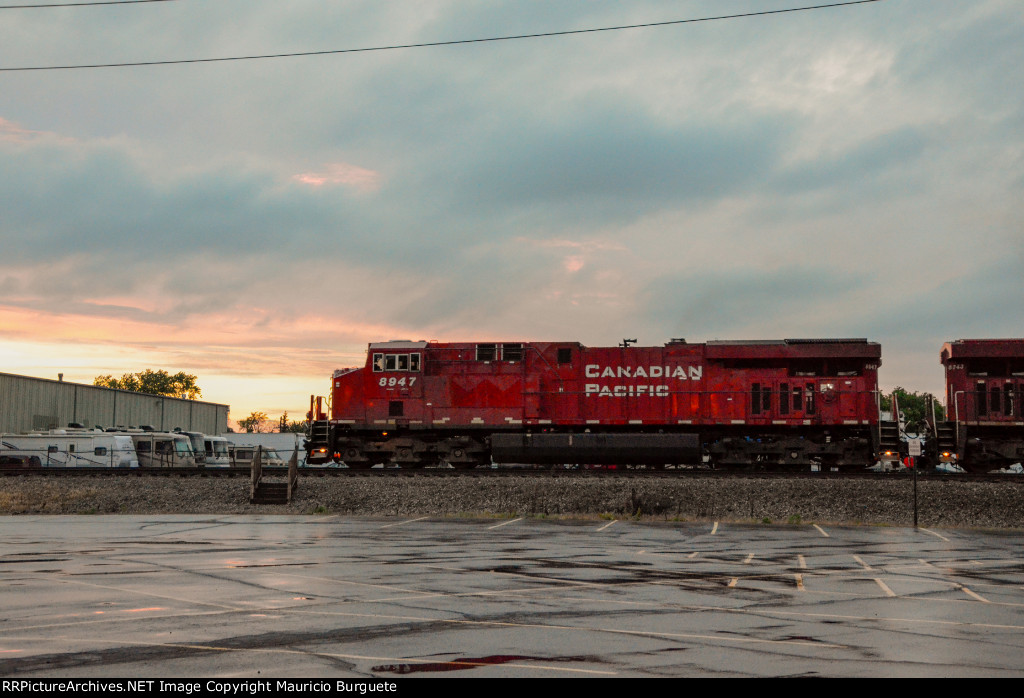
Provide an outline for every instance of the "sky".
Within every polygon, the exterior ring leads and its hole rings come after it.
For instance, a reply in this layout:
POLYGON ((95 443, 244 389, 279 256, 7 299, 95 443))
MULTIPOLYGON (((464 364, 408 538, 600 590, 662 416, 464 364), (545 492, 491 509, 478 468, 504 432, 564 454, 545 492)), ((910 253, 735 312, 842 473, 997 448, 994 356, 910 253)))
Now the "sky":
MULTIPOLYGON (((255 411, 301 419, 313 394, 327 394, 333 369, 363 364, 367 343, 392 339, 455 341, 574 341, 608 347, 627 337, 652 346, 680 336, 688 340, 864 337, 882 344, 881 385, 942 394, 942 342, 963 338, 1024 337, 1024 4, 1016 0, 884 0, 847 7, 553 37, 285 58, 128 67, 0 71, 0 371, 89 383, 95 376, 158 369, 196 374, 205 400, 229 404, 233 420, 255 411)), ((289 0, 188 0, 86 7, 2 9, 17 2, 0 0, 0 69, 213 58, 379 47, 675 21, 808 6, 798 0, 515 0, 289 0)))

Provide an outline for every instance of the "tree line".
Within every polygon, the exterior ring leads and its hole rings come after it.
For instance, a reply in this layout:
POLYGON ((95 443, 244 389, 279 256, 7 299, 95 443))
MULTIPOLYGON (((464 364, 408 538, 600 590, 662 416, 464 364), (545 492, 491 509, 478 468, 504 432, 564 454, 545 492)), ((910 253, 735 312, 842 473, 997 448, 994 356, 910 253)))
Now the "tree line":
POLYGON ((194 400, 202 396, 201 390, 197 384, 197 376, 182 371, 172 375, 167 370, 156 370, 147 369, 141 372, 124 374, 119 378, 115 378, 111 375, 101 375, 94 378, 93 385, 97 386, 155 395, 194 400))
MULTIPOLYGON (((118 379, 109 374, 95 377, 93 382, 95 386, 161 396, 193 400, 200 398, 203 394, 197 383, 197 376, 183 371, 173 374, 165 370, 147 369, 141 372, 124 374, 118 379)), ((258 433, 273 430, 273 425, 280 432, 303 433, 307 431, 308 421, 291 421, 287 412, 283 413, 275 425, 271 424, 267 414, 261 411, 254 411, 247 417, 238 421, 238 427, 249 433, 258 433)))

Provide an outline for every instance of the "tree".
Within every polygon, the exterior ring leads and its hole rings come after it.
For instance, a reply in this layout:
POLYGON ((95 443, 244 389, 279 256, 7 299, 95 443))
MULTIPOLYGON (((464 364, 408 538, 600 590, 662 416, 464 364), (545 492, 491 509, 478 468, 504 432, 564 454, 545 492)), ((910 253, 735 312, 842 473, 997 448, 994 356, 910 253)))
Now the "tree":
POLYGON ((279 433, 306 433, 308 430, 308 420, 304 421, 290 421, 286 410, 279 419, 278 426, 279 433))
MULTIPOLYGON (((935 416, 938 421, 943 421, 945 417, 945 411, 942 405, 929 393, 909 392, 899 386, 892 392, 896 394, 900 411, 903 415, 907 432, 918 433, 923 430, 926 420, 931 418, 929 401, 935 400, 935 416)), ((886 411, 892 411, 891 396, 883 395, 881 399, 881 410, 886 411)))
POLYGON ((95 378, 93 384, 97 386, 131 391, 135 392, 194 400, 201 397, 201 390, 196 383, 197 379, 195 375, 179 372, 172 375, 165 370, 156 370, 147 369, 141 372, 124 374, 117 380, 110 375, 102 375, 95 378))
POLYGON ((264 412, 254 411, 247 417, 238 421, 238 425, 248 433, 260 433, 262 424, 267 420, 267 414, 264 412))

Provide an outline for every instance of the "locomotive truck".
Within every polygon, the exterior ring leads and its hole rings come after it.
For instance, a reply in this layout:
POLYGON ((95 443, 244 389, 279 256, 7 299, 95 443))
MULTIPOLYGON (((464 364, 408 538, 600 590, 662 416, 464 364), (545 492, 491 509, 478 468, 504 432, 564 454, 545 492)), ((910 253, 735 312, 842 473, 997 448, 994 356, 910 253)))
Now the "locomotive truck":
POLYGON ((772 466, 843 468, 864 467, 890 447, 879 419, 877 376, 881 354, 880 345, 863 339, 803 339, 689 342, 676 338, 661 346, 588 347, 578 342, 481 342, 389 341, 369 344, 365 366, 334 371, 328 415, 319 401, 312 404, 307 463, 344 462, 349 468, 366 468, 378 464, 419 467, 443 462, 462 469, 495 462, 586 464, 684 464, 729 467, 772 466))

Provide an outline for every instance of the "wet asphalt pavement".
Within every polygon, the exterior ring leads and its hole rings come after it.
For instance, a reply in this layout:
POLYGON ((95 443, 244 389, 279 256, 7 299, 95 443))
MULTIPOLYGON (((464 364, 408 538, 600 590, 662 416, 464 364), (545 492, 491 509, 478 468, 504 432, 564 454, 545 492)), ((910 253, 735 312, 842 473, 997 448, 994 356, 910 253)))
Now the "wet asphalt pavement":
POLYGON ((870 527, 516 519, 435 519, 165 515, 4 517, 0 561, 0 675, 6 677, 348 677, 463 676, 582 677, 627 676, 1024 676, 1024 541, 1020 532, 870 527))

